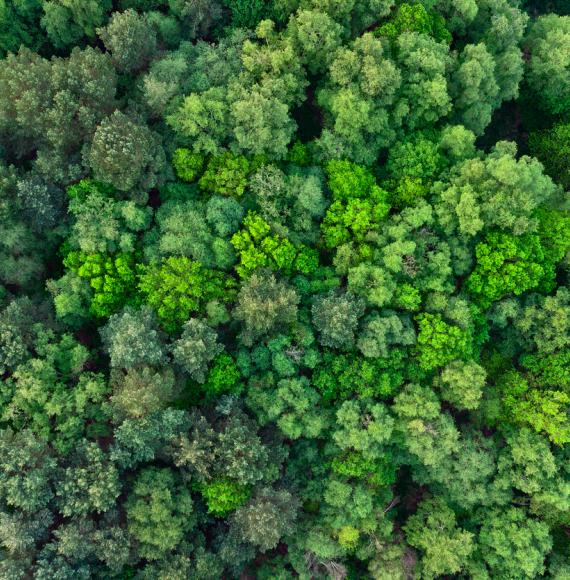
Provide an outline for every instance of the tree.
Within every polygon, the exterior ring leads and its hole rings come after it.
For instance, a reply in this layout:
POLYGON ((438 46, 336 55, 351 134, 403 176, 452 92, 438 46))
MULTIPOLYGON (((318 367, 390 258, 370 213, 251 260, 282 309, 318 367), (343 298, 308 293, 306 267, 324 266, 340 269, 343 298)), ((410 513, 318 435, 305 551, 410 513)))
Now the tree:
POLYGON ((95 437, 107 434, 108 411, 103 403, 108 394, 108 388, 102 373, 82 372, 89 359, 89 352, 68 333, 59 337, 51 331, 39 329, 33 344, 35 356, 17 367, 8 381, 2 384, 2 421, 18 430, 26 426, 39 436, 50 441, 59 454, 64 454, 75 446, 78 439, 95 437))
POLYGON ((570 85, 568 81, 568 69, 570 65, 570 57, 569 40, 570 34, 570 18, 566 16, 559 16, 555 14, 550 14, 539 17, 531 26, 526 41, 530 56, 527 72, 527 81, 533 93, 542 107, 551 113, 566 115, 570 112, 570 85))
POLYGON ((97 29, 97 33, 110 53, 114 64, 119 71, 126 73, 136 72, 146 67, 156 52, 156 33, 146 17, 130 9, 123 12, 114 12, 106 27, 97 29))
POLYGON ((217 333, 209 327, 206 323, 199 319, 192 318, 183 325, 181 337, 173 343, 172 351, 174 362, 178 365, 194 380, 200 383, 205 382, 209 364, 224 348, 217 342, 217 333))
POLYGON ((535 288, 549 289, 553 285, 554 267, 547 260, 538 236, 530 234, 517 237, 498 232, 492 232, 487 235, 485 241, 480 243, 476 247, 477 266, 468 279, 466 286, 469 292, 477 298, 484 307, 488 307, 491 303, 511 294, 518 295, 535 288))
POLYGON ((281 462, 284 458, 283 451, 279 449, 280 438, 267 437, 259 430, 259 425, 241 410, 235 407, 228 409, 218 408, 218 411, 207 418, 199 412, 194 412, 190 417, 190 424, 184 434, 178 438, 170 451, 176 465, 200 484, 202 492, 212 483, 211 491, 216 497, 219 492, 220 502, 228 490, 233 490, 241 496, 247 491, 246 500, 253 486, 260 482, 270 483, 277 479, 281 462))
MULTIPOLYGON (((455 102, 457 119, 468 129, 477 134, 482 134, 491 121, 493 112, 501 104, 500 88, 496 78, 495 70, 497 65, 496 61, 483 43, 473 45, 467 45, 461 54, 459 67, 455 73, 452 88, 456 96, 455 102)), ((522 61, 519 66, 522 72, 522 61)))
POLYGON ((121 251, 127 253, 132 253, 135 249, 138 233, 148 228, 151 219, 152 211, 147 207, 141 207, 131 200, 127 201, 119 201, 113 198, 117 191, 113 188, 100 183, 89 180, 83 180, 68 189, 68 194, 70 198, 68 209, 74 220, 69 241, 71 246, 89 254, 121 251))
POLYGON ((445 574, 453 574, 458 573, 466 567, 468 559, 475 550, 474 534, 457 527, 456 517, 452 509, 439 499, 429 499, 422 502, 417 512, 407 520, 404 529, 408 543, 422 551, 421 566, 422 576, 432 578, 445 574))
MULTIPOLYGON (((79 278, 86 280, 91 288, 91 292, 68 275, 66 280, 75 282, 78 291, 71 293, 69 299, 75 307, 79 308, 79 314, 83 318, 82 305, 90 300, 89 309, 94 316, 102 318, 109 316, 131 301, 135 276, 134 264, 132 255, 120 253, 113 256, 98 253, 88 254, 72 251, 64 258, 64 265, 79 278)), ((57 292, 62 283, 63 278, 51 285, 52 291, 57 292)), ((67 287, 66 294, 71 289, 67 287)), ((61 304, 61 299, 55 303, 61 304)), ((62 314, 67 315, 64 310, 62 314)), ((69 314, 74 315, 75 311, 69 314)))
POLYGON ((127 418, 139 419, 150 415, 167 407, 174 399, 177 392, 174 374, 170 369, 156 371, 148 366, 130 368, 125 371, 121 369, 114 369, 111 373, 110 383, 112 390, 111 403, 114 415, 120 420, 127 418))
POLYGON ((194 259, 209 268, 229 269, 235 262, 235 254, 227 237, 238 229, 244 210, 235 200, 214 195, 205 205, 195 201, 183 201, 169 200, 162 204, 155 214, 156 229, 147 235, 146 254, 150 259, 171 256, 184 256, 194 259))
POLYGON ((301 60, 312 74, 320 73, 327 68, 341 42, 342 27, 328 14, 315 10, 300 10, 290 19, 286 33, 290 36, 293 47, 301 60))
POLYGON ((340 294, 332 292, 317 298, 312 307, 313 324, 320 333, 320 343, 324 346, 346 350, 351 350, 354 346, 356 338, 355 333, 357 329, 359 318, 364 314, 364 305, 362 300, 349 293, 340 294))
POLYGON ((500 453, 497 464, 498 478, 505 487, 509 485, 528 495, 532 495, 539 492, 548 485, 548 481, 553 479, 557 472, 557 467, 554 456, 547 441, 539 435, 532 433, 529 429, 524 428, 507 433, 506 446, 500 453))
POLYGON ((148 266, 141 266, 138 286, 146 301, 155 311, 162 325, 167 331, 172 332, 180 328, 183 323, 189 319, 191 314, 202 311, 208 303, 214 301, 227 302, 231 301, 234 295, 234 284, 232 279, 217 271, 204 268, 199 262, 193 261, 185 257, 176 257, 172 256, 157 263, 153 263, 148 266))
POLYGON ((185 535, 194 527, 196 523, 190 491, 184 486, 172 470, 165 468, 148 467, 139 472, 126 503, 127 521, 129 532, 140 542, 139 551, 141 556, 150 560, 160 559, 173 550, 183 541, 185 535))
POLYGON ((556 181, 562 185, 566 189, 570 189, 570 166, 568 162, 570 150, 570 124, 558 123, 551 128, 544 130, 531 133, 529 137, 529 147, 533 155, 537 157, 545 167, 547 173, 556 181))
POLYGON ((435 188, 438 196, 435 207, 440 223, 448 234, 456 230, 463 235, 474 236, 486 228, 499 228, 517 236, 535 231, 537 225, 536 210, 555 195, 555 187, 550 178, 544 175, 542 167, 538 161, 525 156, 515 159, 516 147, 513 143, 499 142, 487 157, 468 160, 458 165, 452 174, 449 185, 438 184, 435 188))
POLYGON ((296 246, 287 239, 277 235, 270 235, 271 230, 269 225, 257 214, 249 212, 243 221, 243 228, 231 237, 231 242, 241 262, 236 266, 236 270, 240 276, 246 277, 259 268, 269 268, 283 271, 285 274, 297 271, 307 274, 318 267, 318 257, 315 251, 302 244, 296 246))
POLYGON ((550 296, 530 295, 521 315, 515 323, 517 328, 524 338, 524 342, 537 351, 546 354, 567 348, 570 342, 568 328, 570 321, 569 313, 570 305, 570 290, 564 286, 557 288, 556 295, 550 296))
POLYGON ((101 2, 93 0, 84 1, 80 0, 49 0, 43 3, 44 13, 41 22, 46 31, 51 42, 56 48, 63 48, 76 44, 85 36, 91 38, 95 37, 96 28, 104 23, 111 8, 111 0, 105 0, 101 2))
POLYGON ((385 311, 382 316, 377 315, 373 315, 364 323, 362 332, 357 342, 358 349, 367 357, 371 358, 378 357, 387 358, 394 345, 403 346, 409 346, 415 344, 416 340, 416 335, 411 319, 398 316, 393 312, 385 311))
POLYGON ((349 399, 355 395, 359 398, 365 399, 369 398, 384 399, 392 395, 396 388, 401 386, 404 378, 403 367, 406 361, 405 354, 402 350, 394 349, 389 359, 373 358, 366 358, 351 354, 340 354, 330 351, 324 353, 322 363, 315 370, 312 379, 314 385, 320 392, 325 403, 332 403, 349 399))
POLYGON ((72 458, 71 465, 65 468, 56 491, 57 499, 61 513, 67 517, 73 516, 84 517, 93 512, 101 513, 110 509, 115 502, 121 491, 118 471, 97 444, 85 442, 76 449, 72 458))
POLYGON ((140 187, 143 191, 151 189, 158 183, 165 164, 165 156, 158 136, 145 126, 135 123, 127 116, 119 111, 115 111, 112 115, 103 119, 96 129, 91 146, 86 157, 86 162, 92 169, 96 179, 112 185, 121 191, 130 191, 140 187))
POLYGON ((242 330, 240 336, 241 341, 247 346, 251 346, 255 341, 290 325, 296 321, 299 298, 294 289, 283 282, 276 279, 274 275, 263 272, 258 274, 254 273, 242 286, 238 294, 236 307, 233 312, 236 320, 242 323, 242 330))
POLYGON ((3 58, 9 52, 16 53, 23 44, 36 52, 42 45, 46 41, 39 26, 39 21, 42 14, 42 4, 40 0, 26 0, 22 2, 4 3, 0 9, 0 49, 3 58))
POLYGON ((50 183, 67 184, 84 176, 80 156, 83 145, 90 141, 99 123, 116 109, 116 73, 108 56, 91 47, 81 50, 75 47, 68 58, 53 58, 50 62, 24 48, 16 55, 10 55, 6 58, 0 78, 0 139, 16 159, 20 159, 37 150, 34 167, 50 183))
POLYGON ((165 351, 162 338, 156 327, 156 319, 152 310, 147 307, 136 309, 128 307, 121 312, 110 317, 106 325, 100 330, 101 338, 110 357, 112 366, 126 369, 140 365, 159 365, 165 361, 165 351))
POLYGON ((394 420, 390 415, 385 405, 379 404, 364 403, 355 401, 345 401, 336 412, 336 427, 331 438, 341 450, 353 450, 357 452, 366 460, 376 460, 385 456, 392 434, 394 426, 394 420))
POLYGON ((396 428, 403 436, 403 443, 412 457, 422 465, 431 469, 439 465, 447 465, 451 455, 459 450, 459 434, 453 420, 449 415, 440 413, 440 403, 432 389, 414 384, 408 384, 395 398, 393 409, 398 419, 395 424, 396 428))
POLYGON ((486 370, 474 361, 451 361, 442 371, 439 377, 436 378, 434 384, 440 388, 442 398, 460 409, 475 409, 479 406, 480 400, 483 394, 483 389, 486 383, 486 370))
POLYGON ((250 495, 250 490, 246 487, 235 482, 229 479, 219 479, 202 485, 201 492, 207 504, 209 512, 219 517, 224 517, 234 511, 248 499, 250 495))
POLYGON ((38 437, 31 430, 24 430, 17 432, 8 429, 0 431, 0 448, 2 452, 2 469, 0 473, 1 490, 0 495, 2 502, 11 507, 26 512, 33 513, 45 507, 54 495, 52 483, 56 475, 57 460, 49 450, 46 441, 38 437))
POLYGON ((463 329, 457 326, 449 324, 443 320, 440 314, 423 313, 416 317, 419 328, 417 339, 417 350, 420 366, 427 371, 431 371, 443 366, 458 358, 468 358, 473 348, 471 335, 463 329))
POLYGON ((194 153, 190 150, 186 148, 179 148, 175 150, 172 160, 172 163, 178 177, 182 180, 188 182, 194 182, 202 171, 204 164, 204 157, 198 153, 194 153))
POLYGON ((268 488, 263 488, 243 506, 239 507, 233 515, 231 525, 235 533, 257 547, 263 552, 270 550, 276 547, 282 537, 293 532, 298 508, 298 502, 287 490, 275 490, 268 488))
POLYGON ((483 558, 493 575, 516 576, 527 578, 533 578, 544 572, 544 558, 551 548, 552 542, 547 525, 543 522, 530 518, 524 510, 519 508, 508 508, 502 511, 495 510, 487 512, 480 531, 478 541, 483 558))
POLYGON ((262 425, 274 421, 286 437, 293 439, 318 437, 324 430, 328 423, 327 413, 318 408, 319 394, 311 387, 307 377, 280 379, 275 386, 269 375, 262 378, 252 380, 248 391, 247 402, 248 406, 253 409, 262 425))

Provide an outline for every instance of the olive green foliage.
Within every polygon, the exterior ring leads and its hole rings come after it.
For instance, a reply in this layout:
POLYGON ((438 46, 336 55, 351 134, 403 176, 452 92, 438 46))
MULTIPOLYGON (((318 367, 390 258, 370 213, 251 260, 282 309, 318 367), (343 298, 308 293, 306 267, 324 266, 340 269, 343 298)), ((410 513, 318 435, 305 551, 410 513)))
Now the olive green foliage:
POLYGON ((139 473, 127 500, 126 506, 128 529, 139 542, 145 558, 152 560, 160 558, 173 549, 184 540, 184 535, 194 526, 193 507, 190 491, 179 481, 171 470, 154 468, 149 467, 139 473))
POLYGON ((262 580, 565 579, 570 577, 570 218, 569 209, 570 11, 561 0, 0 0, 0 579, 258 579, 262 580))

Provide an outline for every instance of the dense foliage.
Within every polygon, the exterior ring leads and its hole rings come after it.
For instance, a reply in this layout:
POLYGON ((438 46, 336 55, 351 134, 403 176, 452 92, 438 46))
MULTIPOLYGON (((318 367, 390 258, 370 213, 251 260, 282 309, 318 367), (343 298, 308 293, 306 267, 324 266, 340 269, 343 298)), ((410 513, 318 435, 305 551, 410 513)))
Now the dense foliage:
POLYGON ((570 577, 570 127, 570 8, 564 0, 0 0, 0 578, 8 580, 290 578, 395 580, 445 578, 515 580, 570 577))

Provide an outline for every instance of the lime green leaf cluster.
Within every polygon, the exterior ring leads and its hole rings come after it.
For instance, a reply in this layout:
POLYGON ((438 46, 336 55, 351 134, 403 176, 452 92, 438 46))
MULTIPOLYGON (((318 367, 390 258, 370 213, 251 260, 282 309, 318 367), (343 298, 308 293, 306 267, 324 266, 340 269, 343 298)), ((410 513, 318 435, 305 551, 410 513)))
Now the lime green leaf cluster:
POLYGON ((209 193, 233 196, 239 198, 244 194, 247 183, 247 179, 251 172, 255 170, 257 163, 251 162, 246 157, 233 155, 232 153, 227 152, 222 155, 211 157, 205 171, 199 181, 200 188, 209 193))
POLYGON ((175 150, 172 161, 176 174, 182 181, 188 182, 192 182, 196 180, 203 169, 204 163, 204 157, 200 154, 185 148, 179 148, 175 150))
POLYGON ((365 479, 370 483, 374 485, 392 485, 396 479, 396 465, 391 454, 388 453, 382 457, 374 459, 366 458, 359 451, 350 451, 340 456, 338 456, 333 459, 331 466, 333 472, 339 475, 349 478, 354 478, 365 479))
POLYGON ((218 354, 214 359, 206 380, 202 388, 209 397, 215 398, 225 393, 237 393, 241 390, 241 386, 240 382, 241 374, 232 356, 225 352, 218 354))
POLYGON ((138 288, 144 297, 145 301, 155 310, 162 325, 167 332, 175 332, 194 313, 204 310, 208 302, 215 300, 223 302, 230 302, 235 296, 235 281, 221 272, 204 268, 200 263, 183 256, 179 257, 173 256, 147 266, 141 264, 138 288))
POLYGON ((227 478, 221 478, 205 484, 201 485, 201 492, 207 504, 209 513, 219 517, 223 517, 234 511, 249 498, 251 492, 249 488, 227 478))
POLYGON ((554 280, 554 265, 546 259, 539 235, 529 234, 517 237, 503 232, 492 232, 486 236, 486 240, 476 245, 477 266, 469 277, 466 283, 467 290, 476 297, 482 306, 487 307, 493 302, 511 294, 518 295, 535 288, 541 288, 546 290, 551 287, 554 280))
POLYGON ((468 359, 473 351, 473 341, 469 332, 457 326, 445 322, 440 314, 422 313, 416 317, 419 329, 417 340, 417 351, 420 367, 427 371, 432 371, 445 365, 456 359, 468 359))
POLYGON ((243 222, 243 228, 231 238, 231 242, 239 257, 240 262, 236 267, 237 273, 242 277, 248 277, 258 268, 266 267, 289 274, 295 272, 307 274, 315 270, 318 266, 318 256, 316 251, 302 244, 295 245, 286 238, 275 234, 270 236, 270 227, 261 216, 254 212, 249 212, 243 222))
POLYGON ((394 40, 403 33, 408 32, 415 32, 428 35, 440 42, 448 44, 452 41, 452 36, 445 26, 445 20, 440 14, 428 12, 422 4, 418 3, 413 4, 403 3, 398 9, 395 15, 390 21, 376 29, 374 32, 377 36, 382 36, 394 40))
POLYGON ((94 292, 90 308, 93 315, 99 318, 105 318, 110 316, 126 304, 133 302, 136 279, 134 258, 132 254, 120 253, 113 255, 108 255, 100 253, 89 254, 79 251, 73 251, 68 253, 64 261, 65 266, 76 273, 80 277, 87 280, 94 292))
POLYGON ((345 160, 333 160, 328 163, 325 168, 333 201, 326 214, 321 226, 325 244, 328 248, 334 248, 342 244, 352 241, 363 242, 369 232, 376 230, 389 211, 388 194, 377 185, 374 177, 370 171, 364 167, 345 160))
POLYGON ((499 383, 503 396, 505 419, 517 424, 530 425, 537 433, 544 433, 555 445, 563 445, 570 442, 570 419, 567 412, 570 402, 570 397, 568 393, 558 389, 556 385, 546 389, 546 384, 534 389, 524 375, 512 369, 500 378, 499 383))

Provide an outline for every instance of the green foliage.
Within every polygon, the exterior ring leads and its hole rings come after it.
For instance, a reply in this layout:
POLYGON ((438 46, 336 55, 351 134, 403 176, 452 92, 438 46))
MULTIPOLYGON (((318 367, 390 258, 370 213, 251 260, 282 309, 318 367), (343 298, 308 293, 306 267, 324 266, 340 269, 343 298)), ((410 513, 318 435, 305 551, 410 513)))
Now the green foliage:
POLYGON ((17 432, 7 429, 0 432, 0 448, 2 452, 2 467, 0 478, 0 497, 6 505, 32 513, 46 506, 53 496, 51 481, 55 474, 57 462, 48 448, 46 441, 36 436, 29 430, 24 430, 17 432))
POLYGON ((405 32, 416 32, 432 36, 435 40, 449 44, 452 39, 450 32, 446 29, 444 17, 437 13, 429 13, 422 4, 414 4, 402 3, 395 14, 388 23, 384 24, 375 30, 375 34, 379 36, 384 36, 394 40, 401 34, 405 32))
POLYGON ((209 512, 216 516, 221 517, 225 516, 234 511, 249 498, 251 491, 245 486, 239 484, 228 479, 220 479, 201 485, 200 491, 206 502, 209 512))
POLYGON ((153 311, 147 307, 136 309, 128 307, 121 312, 110 317, 106 325, 100 329, 101 336, 111 360, 111 367, 129 368, 144 364, 151 365, 158 365, 163 362, 165 357, 163 341, 161 335, 156 329, 156 318, 153 311))
POLYGON ((164 168, 165 162, 165 156, 158 136, 145 126, 135 123, 127 116, 119 111, 115 111, 112 115, 104 119, 98 126, 95 132, 91 146, 87 155, 87 160, 96 179, 112 185, 121 191, 129 191, 138 188, 145 190, 150 189, 159 183, 160 175, 164 168))
POLYGON ((161 558, 174 549, 183 541, 184 537, 195 525, 195 517, 193 513, 193 504, 190 492, 179 480, 171 469, 148 467, 140 472, 135 481, 126 503, 127 520, 129 532, 140 542, 140 555, 152 561, 161 558))
POLYGON ((349 293, 341 294, 330 292, 325 295, 317 297, 312 307, 312 316, 314 325, 320 333, 320 342, 323 346, 345 350, 351 350, 354 346, 359 318, 364 314, 364 305, 362 300, 349 293))
POLYGON ((561 184, 566 189, 570 189, 570 164, 568 160, 570 156, 570 124, 566 124, 561 123, 555 125, 550 129, 534 132, 529 137, 529 147, 533 155, 537 157, 543 164, 547 172, 553 179, 561 184))
POLYGON ((550 178, 544 175, 542 166, 536 160, 525 156, 516 159, 516 146, 512 143, 498 142, 490 154, 484 158, 469 159, 458 165, 448 184, 438 183, 435 187, 440 199, 436 204, 436 211, 441 224, 450 235, 454 230, 463 235, 474 236, 485 228, 500 228, 517 236, 535 231, 537 224, 536 211, 541 205, 545 205, 554 196, 556 189, 550 178))
POLYGON ((553 264, 548 261, 543 250, 539 236, 531 234, 517 237, 499 232, 492 232, 487 235, 485 241, 476 245, 477 266, 466 282, 466 288, 485 307, 489 307, 491 303, 511 294, 518 295, 535 288, 548 291, 552 287, 555 274, 553 264))
POLYGON ((258 547, 263 553, 276 547, 282 537, 293 532, 298 508, 298 501, 287 490, 276 490, 265 488, 257 493, 246 505, 238 508, 232 519, 232 524, 237 532, 248 542, 258 547))
POLYGON ((38 25, 42 12, 42 4, 41 0, 25 0, 17 2, 2 2, 0 5, 0 50, 3 57, 9 52, 16 53, 21 45, 26 46, 34 50, 38 50, 44 42, 43 36, 38 25))
POLYGON ((522 425, 530 425, 536 432, 545 433, 552 442, 558 445, 563 445, 570 441, 570 422, 566 412, 570 397, 568 393, 554 385, 549 388, 547 384, 540 388, 533 388, 526 378, 515 371, 511 371, 501 378, 500 387, 503 394, 503 404, 505 408, 506 419, 522 425))
POLYGON ((322 410, 318 408, 319 394, 311 387, 307 377, 281 379, 275 384, 272 377, 268 376, 251 380, 247 397, 247 403, 254 411, 262 425, 274 420, 284 435, 291 439, 318 437, 326 427, 328 422, 328 417, 322 410))
POLYGON ((93 291, 90 307, 91 312, 95 317, 105 318, 116 312, 131 301, 136 277, 133 256, 128 254, 119 254, 112 256, 98 253, 92 254, 86 254, 82 252, 72 251, 64 258, 64 265, 81 278, 87 280, 93 291))
POLYGON ((156 371, 147 366, 130 368, 125 372, 116 369, 112 371, 110 383, 113 393, 110 401, 114 416, 121 420, 127 417, 140 419, 161 410, 175 399, 176 389, 174 373, 169 369, 162 371, 156 371))
POLYGON ((72 516, 84 517, 91 512, 101 513, 110 509, 120 493, 119 473, 96 443, 86 443, 79 448, 75 450, 71 465, 66 468, 56 491, 57 498, 62 514, 67 517, 72 516))
POLYGON ((241 389, 240 380, 241 374, 233 358, 227 353, 221 351, 213 360, 204 384, 203 388, 208 397, 217 397, 226 393, 238 393, 241 389))
POLYGON ((248 277, 258 268, 269 268, 281 271, 286 274, 297 272, 307 274, 318 267, 318 255, 314 250, 304 245, 295 246, 286 238, 276 235, 270 235, 270 226, 257 214, 250 212, 244 219, 242 229, 231 238, 231 242, 239 257, 240 263, 236 266, 236 270, 241 277, 248 277))
POLYGON ((94 38, 97 27, 103 24, 111 7, 111 0, 98 1, 92 0, 85 1, 81 0, 49 0, 43 3, 44 14, 41 21, 52 44, 59 49, 78 43, 85 37, 94 38))
POLYGON ((283 282, 277 280, 274 275, 263 272, 259 274, 253 274, 242 286, 238 294, 236 307, 234 311, 234 317, 244 325, 240 338, 246 346, 251 346, 255 340, 281 329, 286 328, 296 320, 299 298, 294 289, 283 282))
POLYGON ((260 0, 248 0, 244 1, 234 0, 223 0, 223 4, 230 9, 232 17, 232 26, 236 27, 253 28, 256 26, 265 11, 265 4, 260 0))
POLYGON ((318 366, 313 376, 313 383, 320 391, 325 402, 339 401, 350 399, 354 394, 361 398, 388 398, 402 384, 404 375, 403 370, 405 355, 403 351, 394 349, 388 359, 376 358, 368 359, 357 356, 337 354, 330 352, 324 354, 322 365, 318 366))
POLYGON ((453 361, 444 368, 435 383, 441 388, 442 398, 448 401, 458 408, 463 409, 476 409, 479 405, 480 401, 486 381, 486 370, 474 361, 453 361))
POLYGON ((217 333, 209 327, 201 320, 193 318, 183 324, 181 337, 173 343, 172 352, 174 362, 178 365, 194 380, 200 383, 205 381, 209 362, 222 351, 223 347, 217 343, 217 333))
POLYGON ((113 62, 118 70, 125 73, 133 73, 145 67, 154 55, 156 48, 156 32, 147 19, 133 10, 113 13, 106 28, 96 30, 106 48, 111 54, 113 62))
POLYGON ((570 111, 570 84, 568 80, 568 68, 570 64, 570 50, 569 46, 570 28, 570 18, 566 16, 559 16, 554 13, 538 17, 531 27, 526 41, 530 54, 530 58, 527 74, 527 81, 538 102, 545 110, 555 114, 569 115, 570 111))
POLYGON ((202 171, 204 164, 204 159, 202 155, 193 152, 185 148, 178 148, 174 153, 172 161, 177 176, 182 180, 187 182, 191 182, 195 181, 202 171))
POLYGON ((210 193, 239 197, 243 195, 247 182, 247 178, 251 170, 251 165, 248 159, 243 156, 235 156, 230 153, 226 153, 219 156, 213 156, 208 163, 204 172, 199 181, 200 188, 210 193))
POLYGON ((445 503, 435 500, 425 500, 420 506, 417 512, 409 518, 404 529, 408 542, 422 552, 421 567, 423 577, 432 578, 445 574, 455 574, 465 568, 469 557, 475 549, 473 534, 458 527, 455 514, 445 503))
POLYGON ((521 508, 510 508, 501 512, 493 512, 487 515, 481 528, 479 536, 479 543, 483 558, 490 570, 491 574, 506 577, 515 575, 524 578, 533 578, 543 573, 544 569, 544 558, 547 552, 551 549, 552 541, 546 524, 531 518, 521 508))
POLYGON ((103 579, 332 578, 388 580, 461 578, 510 580, 569 577, 570 476, 570 220, 568 209, 569 15, 561 0, 179 0, 0 0, 0 579, 103 579))
POLYGON ((99 436, 107 433, 108 410, 104 404, 109 390, 102 374, 82 371, 89 358, 87 349, 75 341, 71 335, 63 335, 59 341, 52 332, 43 331, 39 333, 34 345, 36 356, 19 365, 10 379, 2 384, 2 420, 18 430, 26 426, 43 438, 53 441, 54 447, 62 453, 72 448, 78 438, 99 436))
POLYGON ((432 371, 447 364, 456 359, 462 359, 469 358, 473 351, 473 345, 472 338, 467 331, 457 326, 449 324, 442 319, 441 315, 424 313, 416 317, 419 330, 417 338, 417 350, 419 363, 422 369, 432 371))
POLYGON ((145 300, 155 311, 163 327, 170 332, 177 330, 194 313, 203 311, 207 303, 216 300, 224 302, 231 300, 234 294, 232 280, 220 272, 204 268, 199 262, 193 261, 185 257, 171 257, 163 260, 162 262, 140 267, 140 274, 138 287, 145 300))

